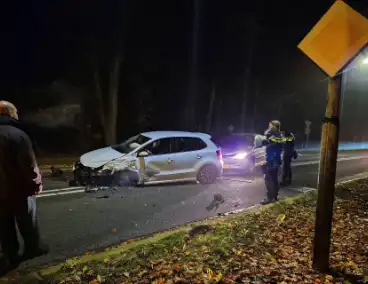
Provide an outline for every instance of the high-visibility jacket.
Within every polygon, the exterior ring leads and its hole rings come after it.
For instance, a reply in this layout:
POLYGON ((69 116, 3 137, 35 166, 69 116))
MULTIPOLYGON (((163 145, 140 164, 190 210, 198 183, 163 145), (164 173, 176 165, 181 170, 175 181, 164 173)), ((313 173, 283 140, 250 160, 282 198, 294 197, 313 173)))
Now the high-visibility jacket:
POLYGON ((284 138, 284 149, 283 147, 284 152, 284 156, 286 157, 290 157, 295 156, 295 135, 294 137, 293 133, 287 133, 284 138))
POLYGON ((272 168, 276 167, 281 165, 281 156, 283 149, 284 139, 279 131, 266 131, 266 138, 265 142, 266 150, 266 159, 267 167, 272 168))

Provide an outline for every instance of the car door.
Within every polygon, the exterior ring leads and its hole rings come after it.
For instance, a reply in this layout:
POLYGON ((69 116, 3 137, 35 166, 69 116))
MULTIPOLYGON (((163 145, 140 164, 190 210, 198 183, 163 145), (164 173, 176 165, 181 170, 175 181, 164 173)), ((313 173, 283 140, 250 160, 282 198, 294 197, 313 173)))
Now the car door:
POLYGON ((174 139, 172 138, 162 138, 152 142, 143 149, 148 152, 149 156, 145 157, 145 173, 149 181, 158 181, 171 180, 170 176, 173 174, 175 161, 172 157, 172 151, 174 139))
POLYGON ((175 161, 174 168, 177 178, 183 179, 192 178, 196 178, 196 166, 201 160, 205 158, 206 153, 202 150, 208 146, 200 138, 192 137, 176 137, 174 147, 172 151, 174 152, 172 156, 175 161))

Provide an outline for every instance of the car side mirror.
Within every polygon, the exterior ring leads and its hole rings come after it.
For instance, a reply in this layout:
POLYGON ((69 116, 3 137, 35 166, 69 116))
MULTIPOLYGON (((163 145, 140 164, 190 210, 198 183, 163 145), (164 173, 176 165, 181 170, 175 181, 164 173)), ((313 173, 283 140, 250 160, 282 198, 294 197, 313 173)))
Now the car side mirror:
POLYGON ((138 157, 145 157, 149 156, 149 153, 146 151, 142 151, 138 153, 137 156, 138 157))

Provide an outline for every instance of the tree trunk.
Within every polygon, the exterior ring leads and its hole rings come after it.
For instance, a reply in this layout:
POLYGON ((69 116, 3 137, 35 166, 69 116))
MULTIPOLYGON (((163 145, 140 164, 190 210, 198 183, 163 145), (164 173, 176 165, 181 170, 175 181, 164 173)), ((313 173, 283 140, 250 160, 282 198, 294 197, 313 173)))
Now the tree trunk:
POLYGON ((255 95, 254 100, 253 112, 252 127, 252 131, 255 132, 256 130, 256 125, 258 108, 257 103, 258 103, 258 99, 260 91, 260 81, 257 82, 257 83, 255 95))
POLYGON ((250 21, 250 32, 247 63, 244 80, 244 85, 242 105, 241 114, 241 128, 244 132, 246 129, 246 122, 247 100, 251 78, 251 73, 253 58, 254 50, 259 29, 260 29, 259 24, 259 19, 260 15, 263 11, 264 6, 265 2, 263 0, 259 0, 257 3, 256 11, 254 12, 251 20, 250 21))
POLYGON ((214 106, 216 98, 216 87, 214 82, 213 85, 213 86, 210 99, 209 112, 208 110, 206 125, 206 132, 208 133, 211 131, 212 125, 213 116, 214 106))
POLYGON ((97 66, 93 74, 93 75, 95 94, 97 99, 97 103, 100 120, 101 125, 104 129, 105 127, 105 113, 104 102, 103 102, 101 86, 100 80, 101 80, 98 68, 97 66))
POLYGON ((104 133, 106 145, 111 145, 116 143, 116 134, 118 111, 118 98, 119 82, 120 56, 116 55, 113 59, 109 76, 109 90, 107 98, 107 104, 106 102, 107 109, 105 119, 104 133))
POLYGON ((240 126, 243 132, 246 131, 246 121, 247 101, 247 97, 248 95, 251 78, 251 69, 254 45, 256 34, 256 30, 252 27, 256 27, 255 22, 255 20, 253 20, 251 28, 251 34, 249 47, 248 52, 247 64, 245 72, 244 81, 244 85, 242 102, 241 115, 241 121, 240 126))
POLYGON ((200 0, 193 0, 194 6, 193 28, 192 37, 191 60, 191 65, 189 86, 188 90, 186 106, 184 110, 184 126, 189 130, 195 128, 196 124, 196 107, 195 109, 196 104, 198 88, 198 50, 199 22, 199 18, 200 0))
POLYGON ((223 129, 223 121, 222 117, 223 113, 222 108, 222 100, 220 95, 216 103, 216 111, 215 115, 216 119, 216 135, 222 135, 223 129))

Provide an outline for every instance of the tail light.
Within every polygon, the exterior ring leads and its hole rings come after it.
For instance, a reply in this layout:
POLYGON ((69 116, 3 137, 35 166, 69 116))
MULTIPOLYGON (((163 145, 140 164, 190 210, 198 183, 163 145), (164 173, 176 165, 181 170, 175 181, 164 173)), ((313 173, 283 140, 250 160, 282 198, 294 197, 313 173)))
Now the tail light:
POLYGON ((220 161, 222 161, 222 153, 220 149, 216 151, 217 159, 220 161))

